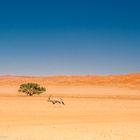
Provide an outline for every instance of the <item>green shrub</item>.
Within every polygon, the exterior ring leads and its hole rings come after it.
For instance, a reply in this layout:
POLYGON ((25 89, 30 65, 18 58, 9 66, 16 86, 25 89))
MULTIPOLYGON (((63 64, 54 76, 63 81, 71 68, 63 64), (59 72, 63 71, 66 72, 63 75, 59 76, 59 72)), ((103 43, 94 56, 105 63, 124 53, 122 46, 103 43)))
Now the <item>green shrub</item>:
POLYGON ((19 90, 17 91, 27 94, 29 96, 33 96, 35 94, 39 95, 40 94, 46 91, 46 88, 42 87, 40 87, 40 85, 36 83, 24 83, 26 84, 21 84, 19 90))

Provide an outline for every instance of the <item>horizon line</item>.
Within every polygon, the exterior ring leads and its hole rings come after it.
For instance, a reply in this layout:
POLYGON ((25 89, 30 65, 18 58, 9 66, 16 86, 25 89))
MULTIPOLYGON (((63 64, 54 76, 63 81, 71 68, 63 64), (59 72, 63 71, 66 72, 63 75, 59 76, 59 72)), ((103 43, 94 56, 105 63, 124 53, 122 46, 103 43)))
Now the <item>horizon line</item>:
POLYGON ((122 74, 124 73, 120 74, 103 74, 105 75, 101 74, 102 75, 97 74, 93 75, 95 74, 91 75, 89 74, 79 75, 19 75, 11 74, 1 75, 0 73, 0 77, 75 77, 82 76, 80 77, 89 76, 115 76, 128 75, 140 74, 140 72, 135 72, 131 73, 126 73, 122 74))

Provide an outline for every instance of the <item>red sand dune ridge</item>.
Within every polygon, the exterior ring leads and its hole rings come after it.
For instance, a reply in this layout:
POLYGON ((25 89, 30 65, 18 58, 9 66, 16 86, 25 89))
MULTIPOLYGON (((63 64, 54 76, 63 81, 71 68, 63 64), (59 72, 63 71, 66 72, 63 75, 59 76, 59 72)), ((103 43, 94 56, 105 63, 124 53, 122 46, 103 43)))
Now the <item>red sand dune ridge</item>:
POLYGON ((46 77, 36 76, 0 76, 0 86, 18 86, 23 83, 30 82, 35 82, 45 86, 82 86, 112 86, 123 87, 127 87, 131 88, 140 89, 140 73, 134 73, 136 74, 119 75, 101 76, 50 76, 46 77))

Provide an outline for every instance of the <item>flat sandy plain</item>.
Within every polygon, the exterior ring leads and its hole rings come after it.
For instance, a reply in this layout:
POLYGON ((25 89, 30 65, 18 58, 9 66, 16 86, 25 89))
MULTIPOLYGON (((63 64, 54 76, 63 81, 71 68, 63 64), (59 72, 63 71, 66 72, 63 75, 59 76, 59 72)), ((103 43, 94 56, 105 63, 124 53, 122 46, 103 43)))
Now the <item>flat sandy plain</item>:
POLYGON ((68 76, 60 77, 27 77, 5 76, 0 76, 0 140, 69 140, 140 140, 140 74, 134 74, 130 75, 98 77, 84 76, 86 77, 66 77, 68 76), (29 97, 23 94, 19 94, 17 91, 20 84, 26 82, 37 82, 41 84, 47 88, 47 92, 39 96, 29 97), (53 105, 47 101, 47 97, 50 95, 60 97, 65 101, 65 105, 53 105))

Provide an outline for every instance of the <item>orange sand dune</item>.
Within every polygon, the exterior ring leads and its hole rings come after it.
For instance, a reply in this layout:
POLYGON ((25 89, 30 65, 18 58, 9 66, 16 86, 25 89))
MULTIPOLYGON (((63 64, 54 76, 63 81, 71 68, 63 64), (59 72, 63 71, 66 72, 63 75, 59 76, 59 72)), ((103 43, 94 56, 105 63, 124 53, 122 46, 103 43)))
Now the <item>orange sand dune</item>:
POLYGON ((5 86, 3 85, 12 86, 18 86, 23 83, 28 82, 36 82, 41 84, 45 86, 88 86, 86 85, 91 86, 108 86, 123 87, 127 87, 131 88, 140 89, 140 73, 136 73, 134 74, 120 75, 102 76, 55 76, 41 77, 23 76, 0 76, 0 86, 5 86))
POLYGON ((121 98, 119 97, 125 98, 127 97, 140 98, 140 91, 139 93, 140 87, 140 73, 135 73, 137 74, 120 75, 104 76, 56 76, 42 77, 22 76, 1 76, 0 79, 0 97, 1 95, 8 96, 15 96, 19 95, 18 90, 20 84, 30 82, 35 82, 40 84, 43 86, 45 86, 47 90, 47 94, 43 94, 44 96, 47 95, 57 95, 65 97, 92 97, 109 98, 121 98))

